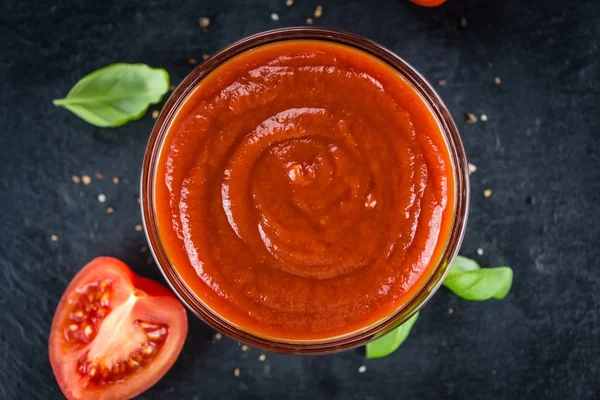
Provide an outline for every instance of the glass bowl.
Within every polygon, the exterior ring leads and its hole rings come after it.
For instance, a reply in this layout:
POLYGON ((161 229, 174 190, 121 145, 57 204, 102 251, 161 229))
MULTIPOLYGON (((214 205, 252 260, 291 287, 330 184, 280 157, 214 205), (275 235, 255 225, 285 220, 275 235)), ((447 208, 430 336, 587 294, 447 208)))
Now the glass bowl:
POLYGON ((171 95, 161 112, 152 131, 144 156, 141 179, 141 206, 145 233, 154 258, 166 281, 184 304, 196 315, 212 327, 235 340, 270 351, 292 354, 321 354, 345 350, 362 345, 389 332, 409 319, 428 301, 440 286, 460 248, 466 226, 469 197, 469 185, 466 155, 458 131, 450 114, 435 90, 413 67, 388 49, 372 41, 357 35, 337 30, 307 27, 298 27, 273 30, 256 34, 238 41, 222 49, 197 67, 188 75, 171 95), (380 323, 345 336, 319 341, 281 341, 264 337, 242 330, 217 314, 201 301, 181 278, 170 261, 161 242, 155 216, 154 195, 154 176, 161 149, 171 120, 187 96, 200 81, 218 66, 237 55, 262 45, 291 40, 320 40, 346 45, 363 51, 390 65, 406 80, 411 84, 429 106, 440 126, 449 150, 455 181, 455 200, 452 227, 444 252, 437 266, 424 286, 408 303, 380 323))

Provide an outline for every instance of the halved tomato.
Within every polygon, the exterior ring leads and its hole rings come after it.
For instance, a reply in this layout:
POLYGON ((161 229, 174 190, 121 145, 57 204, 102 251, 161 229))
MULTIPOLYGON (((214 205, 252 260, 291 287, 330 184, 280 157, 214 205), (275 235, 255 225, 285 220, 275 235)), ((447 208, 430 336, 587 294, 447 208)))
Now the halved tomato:
POLYGON ((442 4, 447 1, 445 0, 409 0, 412 2, 419 5, 427 7, 434 7, 442 4))
POLYGON ((66 397, 71 400, 88 399, 128 399, 144 391, 156 383, 172 366, 180 353, 187 334, 187 317, 185 309, 172 293, 159 283, 137 276, 121 261, 108 257, 101 257, 93 260, 78 273, 68 286, 58 306, 53 320, 49 341, 50 362, 59 385, 66 397))

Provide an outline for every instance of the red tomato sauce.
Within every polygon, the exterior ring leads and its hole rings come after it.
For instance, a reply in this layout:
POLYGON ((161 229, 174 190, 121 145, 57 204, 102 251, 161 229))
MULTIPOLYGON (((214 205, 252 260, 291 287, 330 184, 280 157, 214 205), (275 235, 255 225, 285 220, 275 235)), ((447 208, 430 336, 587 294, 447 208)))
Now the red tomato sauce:
POLYGON ((377 58, 347 46, 319 41, 300 40, 261 46, 229 60, 205 77, 182 104, 168 129, 157 167, 155 197, 160 238, 172 264, 191 290, 216 313, 240 329, 265 337, 288 340, 320 340, 346 335, 384 320, 412 299, 430 277, 444 251, 450 233, 454 210, 454 177, 448 149, 440 127, 426 102, 400 74, 377 58))

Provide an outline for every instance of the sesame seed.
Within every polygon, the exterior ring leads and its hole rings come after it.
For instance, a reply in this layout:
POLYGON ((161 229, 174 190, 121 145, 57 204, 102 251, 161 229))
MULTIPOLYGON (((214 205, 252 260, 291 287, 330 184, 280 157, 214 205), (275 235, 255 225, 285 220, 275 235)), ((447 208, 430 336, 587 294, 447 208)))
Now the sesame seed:
POLYGON ((170 85, 170 89, 171 91, 175 90, 175 86, 174 85, 170 85))
POLYGON ((104 175, 101 173, 99 172, 95 174, 96 179, 100 180, 104 179, 104 175))
POLYGON ((488 116, 486 114, 482 114, 480 117, 481 121, 485 121, 484 122, 488 120, 488 116))
POLYGON ((445 80, 439 80, 438 83, 440 86, 445 86, 447 83, 447 81, 445 80))
POLYGON ((262 354, 258 357, 258 360, 262 362, 263 361, 265 361, 266 357, 266 356, 264 353, 262 354))
POLYGON ((367 369, 365 365, 361 365, 358 369, 358 372, 362 374, 363 373, 365 373, 367 369))
POLYGON ((306 24, 310 25, 313 24, 313 19, 309 17, 309 18, 306 19, 306 24))
POLYGON ((153 119, 157 119, 159 115, 159 111, 158 110, 154 110, 152 113, 152 117, 153 119))
POLYGON ((120 182, 120 178, 118 177, 113 177, 113 180, 112 180, 114 184, 119 184, 120 182))
POLYGON ((190 65, 195 65, 197 64, 197 60, 195 58, 189 57, 187 60, 190 65))
POLYGON ((449 308, 448 311, 449 314, 453 314, 454 313, 454 309, 453 308, 449 308))
POLYGON ((495 77, 494 79, 494 83, 497 85, 501 84, 501 79, 499 77, 495 77))
POLYGON ((478 248, 476 251, 479 256, 483 255, 484 253, 483 249, 482 248, 478 248))
POLYGON ((483 193, 486 198, 489 198, 492 194, 492 190, 490 189, 485 189, 483 193))
POLYGON ((248 346, 244 345, 242 345, 241 348, 242 351, 245 352, 249 350, 248 346))
POLYGON ((474 173, 477 171, 477 167, 474 164, 468 163, 468 169, 469 175, 473 174, 474 173))
POLYGON ((75 184, 79 184, 81 181, 80 177, 76 175, 74 175, 73 174, 72 179, 75 184))
POLYGON ((286 0, 286 6, 290 7, 294 4, 294 0, 286 0))
POLYGON ((140 231, 142 231, 142 225, 139 224, 135 226, 135 230, 139 232, 140 231))
POLYGON ((113 214, 114 212, 114 208, 112 207, 108 207, 107 210, 107 214, 113 214))
POLYGON ((272 13, 271 15, 271 19, 274 21, 279 21, 279 15, 276 13, 272 13))
POLYGON ((102 194, 99 194, 98 196, 98 200, 100 203, 104 203, 106 200, 106 195, 102 194))
POLYGON ((474 124, 478 121, 477 116, 476 116, 472 113, 467 113, 466 118, 467 116, 466 123, 469 124, 474 124))
POLYGON ((235 377, 239 377, 240 375, 240 370, 239 368, 235 368, 234 371, 234 375, 235 377))
POLYGON ((59 237, 57 235, 53 234, 50 237, 50 239, 54 242, 55 242, 59 241, 59 237))
POLYGON ((210 25, 210 18, 206 17, 203 17, 199 19, 199 24, 200 26, 203 31, 206 31, 210 25))
POLYGON ((92 180, 89 176, 85 175, 82 176, 82 180, 84 184, 84 185, 88 185, 90 184, 92 180))
POLYGON ((206 54, 206 53, 202 55, 202 57, 203 61, 207 60, 210 56, 210 54, 206 54))
POLYGON ((465 18, 464 16, 459 18, 459 25, 463 28, 465 28, 467 25, 467 21, 466 16, 465 18))
POLYGON ((321 17, 323 13, 323 6, 321 5, 317 5, 315 9, 314 16, 317 19, 321 17))
POLYGON ((222 336, 221 333, 215 333, 213 336, 213 340, 215 340, 216 341, 221 340, 222 336))

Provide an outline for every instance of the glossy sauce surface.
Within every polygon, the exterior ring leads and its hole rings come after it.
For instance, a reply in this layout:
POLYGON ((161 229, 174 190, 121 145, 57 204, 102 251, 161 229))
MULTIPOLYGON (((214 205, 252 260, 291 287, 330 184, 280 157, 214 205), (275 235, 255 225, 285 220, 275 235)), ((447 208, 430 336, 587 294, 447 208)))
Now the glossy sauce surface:
POLYGON ((344 335, 370 326, 394 313, 417 293, 431 275, 444 251, 453 219, 454 177, 447 146, 435 117, 414 88, 390 67, 370 55, 346 46, 319 41, 292 41, 258 47, 228 61, 206 76, 182 104, 170 126, 158 162, 155 186, 156 211, 160 237, 170 260, 191 290, 211 309, 241 329, 266 337, 290 340, 325 339, 344 335))

